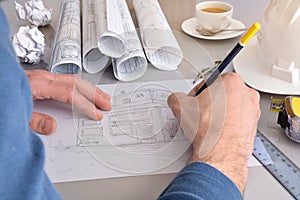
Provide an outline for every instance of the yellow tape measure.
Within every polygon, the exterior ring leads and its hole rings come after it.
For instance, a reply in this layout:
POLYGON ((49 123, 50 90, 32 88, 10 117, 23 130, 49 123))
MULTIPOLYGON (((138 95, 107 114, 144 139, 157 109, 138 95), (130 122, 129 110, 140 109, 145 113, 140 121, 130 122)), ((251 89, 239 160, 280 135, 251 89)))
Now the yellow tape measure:
POLYGON ((283 102, 279 100, 272 100, 271 106, 270 110, 274 111, 278 110, 279 112, 277 123, 281 125, 281 127, 285 129, 285 132, 288 137, 296 142, 300 143, 300 97, 291 96, 287 96, 283 102))
POLYGON ((288 97, 287 97, 285 101, 286 106, 288 103, 289 105, 290 110, 291 108, 291 115, 293 115, 293 117, 297 117, 300 118, 300 99, 299 97, 295 97, 292 96, 288 97))

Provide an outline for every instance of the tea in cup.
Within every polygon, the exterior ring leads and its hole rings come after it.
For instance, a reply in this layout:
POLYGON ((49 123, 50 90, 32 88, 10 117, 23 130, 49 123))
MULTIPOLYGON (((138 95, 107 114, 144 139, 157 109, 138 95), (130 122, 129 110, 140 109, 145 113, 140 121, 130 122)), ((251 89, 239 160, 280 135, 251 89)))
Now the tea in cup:
POLYGON ((227 28, 231 24, 233 12, 233 6, 227 3, 219 1, 204 1, 206 2, 201 2, 196 5, 195 11, 195 15, 197 22, 198 27, 212 32, 216 32, 220 31, 225 28, 227 28))

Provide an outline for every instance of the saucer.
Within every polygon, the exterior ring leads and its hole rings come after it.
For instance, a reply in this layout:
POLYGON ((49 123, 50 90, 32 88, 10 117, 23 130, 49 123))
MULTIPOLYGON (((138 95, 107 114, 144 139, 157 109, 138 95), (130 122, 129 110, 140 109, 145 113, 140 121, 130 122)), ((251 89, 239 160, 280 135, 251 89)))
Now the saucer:
MULTIPOLYGON (((197 22, 195 17, 194 17, 184 21, 181 26, 182 30, 187 34, 194 37, 202 39, 211 40, 221 40, 233 38, 239 36, 245 32, 243 31, 227 31, 216 33, 215 35, 211 36, 206 36, 202 35, 195 30, 195 26, 197 25, 197 22)), ((236 19, 232 19, 231 24, 228 28, 245 28, 245 25, 240 21, 236 19)))
POLYGON ((233 61, 233 65, 236 73, 238 73, 249 86, 254 88, 260 91, 273 94, 288 95, 300 95, 300 82, 292 84, 292 83, 276 78, 271 75, 271 68, 267 67, 262 60, 261 55, 259 55, 258 42, 257 38, 258 37, 254 36, 235 58, 233 61))

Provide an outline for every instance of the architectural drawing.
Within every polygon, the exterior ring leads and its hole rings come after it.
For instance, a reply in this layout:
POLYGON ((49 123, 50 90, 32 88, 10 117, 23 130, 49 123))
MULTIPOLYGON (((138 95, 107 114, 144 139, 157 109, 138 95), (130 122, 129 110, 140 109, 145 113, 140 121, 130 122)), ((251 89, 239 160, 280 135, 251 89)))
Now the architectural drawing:
MULTIPOLYGON (((173 140, 180 141, 185 139, 175 117, 173 115, 166 102, 166 100, 171 91, 152 88, 142 88, 132 93, 124 93, 113 97, 113 108, 110 112, 105 112, 105 120, 101 121, 96 121, 89 119, 84 116, 80 116, 68 117, 77 121, 77 127, 76 142, 72 145, 66 145, 59 143, 60 147, 64 146, 66 148, 80 146, 89 147, 93 147, 105 145, 129 145, 138 144, 165 143, 173 140)), ((55 147, 59 144, 51 144, 50 147, 55 147)))
MULTIPOLYGON (((45 144, 47 157, 46 168, 51 180, 55 182, 101 178, 126 176, 133 175, 165 173, 176 172, 184 166, 188 157, 187 151, 190 145, 182 132, 176 119, 173 115, 166 102, 169 95, 172 91, 169 87, 157 83, 131 84, 109 85, 100 87, 105 91, 105 87, 110 88, 106 90, 111 91, 113 107, 111 111, 104 112, 104 119, 100 121, 91 120, 84 116, 71 111, 61 114, 55 118, 63 125, 64 130, 60 130, 52 136, 48 137, 41 136, 45 144)), ((52 101, 52 105, 43 106, 53 111, 55 105, 52 101)), ((46 113, 48 111, 40 111, 46 113)))
MULTIPOLYGON (((181 91, 187 93, 191 87, 192 80, 177 80, 152 83, 127 83, 106 85, 102 85, 100 88, 111 95, 113 106, 112 110, 108 112, 104 112, 104 119, 100 121, 95 121, 91 120, 79 113, 69 105, 48 100, 46 101, 35 101, 34 110, 38 112, 46 113, 56 118, 58 124, 56 133, 49 136, 45 136, 39 135, 43 140, 46 152, 46 162, 45 169, 52 182, 61 182, 81 180, 88 180, 118 177, 172 173, 176 173, 185 166, 190 156, 190 143, 183 135, 177 121, 168 107, 166 102, 167 98, 171 92, 181 91)), ((257 161, 251 156, 250 166, 257 166, 257 161)))

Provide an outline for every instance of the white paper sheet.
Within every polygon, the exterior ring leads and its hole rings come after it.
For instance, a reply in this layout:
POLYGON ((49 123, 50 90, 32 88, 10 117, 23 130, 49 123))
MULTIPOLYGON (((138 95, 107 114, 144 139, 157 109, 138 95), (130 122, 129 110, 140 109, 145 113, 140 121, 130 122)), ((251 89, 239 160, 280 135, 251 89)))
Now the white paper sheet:
MULTIPOLYGON (((113 109, 108 112, 104 112, 104 119, 100 121, 91 120, 78 112, 68 105, 48 100, 44 101, 35 101, 34 110, 52 115, 56 118, 58 125, 57 130, 53 135, 47 136, 40 136, 45 144, 46 154, 46 171, 52 182, 62 182, 80 180, 88 180, 105 178, 120 177, 154 174, 175 173, 184 167, 190 156, 189 141, 184 137, 176 119, 168 107, 166 102, 168 95, 172 92, 185 92, 190 91, 192 80, 181 80, 179 81, 149 82, 147 83, 125 83, 99 86, 102 90, 112 95, 113 109)), ((249 166, 257 165, 254 160, 249 160, 249 166)))
POLYGON ((36 101, 34 110, 52 115, 56 118, 58 125, 56 133, 49 136, 40 136, 45 144, 46 152, 46 170, 52 182, 59 182, 117 177, 132 176, 147 174, 156 174, 177 172, 185 165, 189 155, 188 149, 190 145, 182 133, 178 125, 177 121, 168 107, 166 101, 169 94, 175 91, 182 91, 187 92, 191 86, 190 81, 181 80, 183 81, 172 81, 156 83, 127 83, 99 86, 102 90, 112 95, 113 110, 104 113, 104 119, 100 121, 91 120, 74 110, 68 105, 50 101, 36 101))

